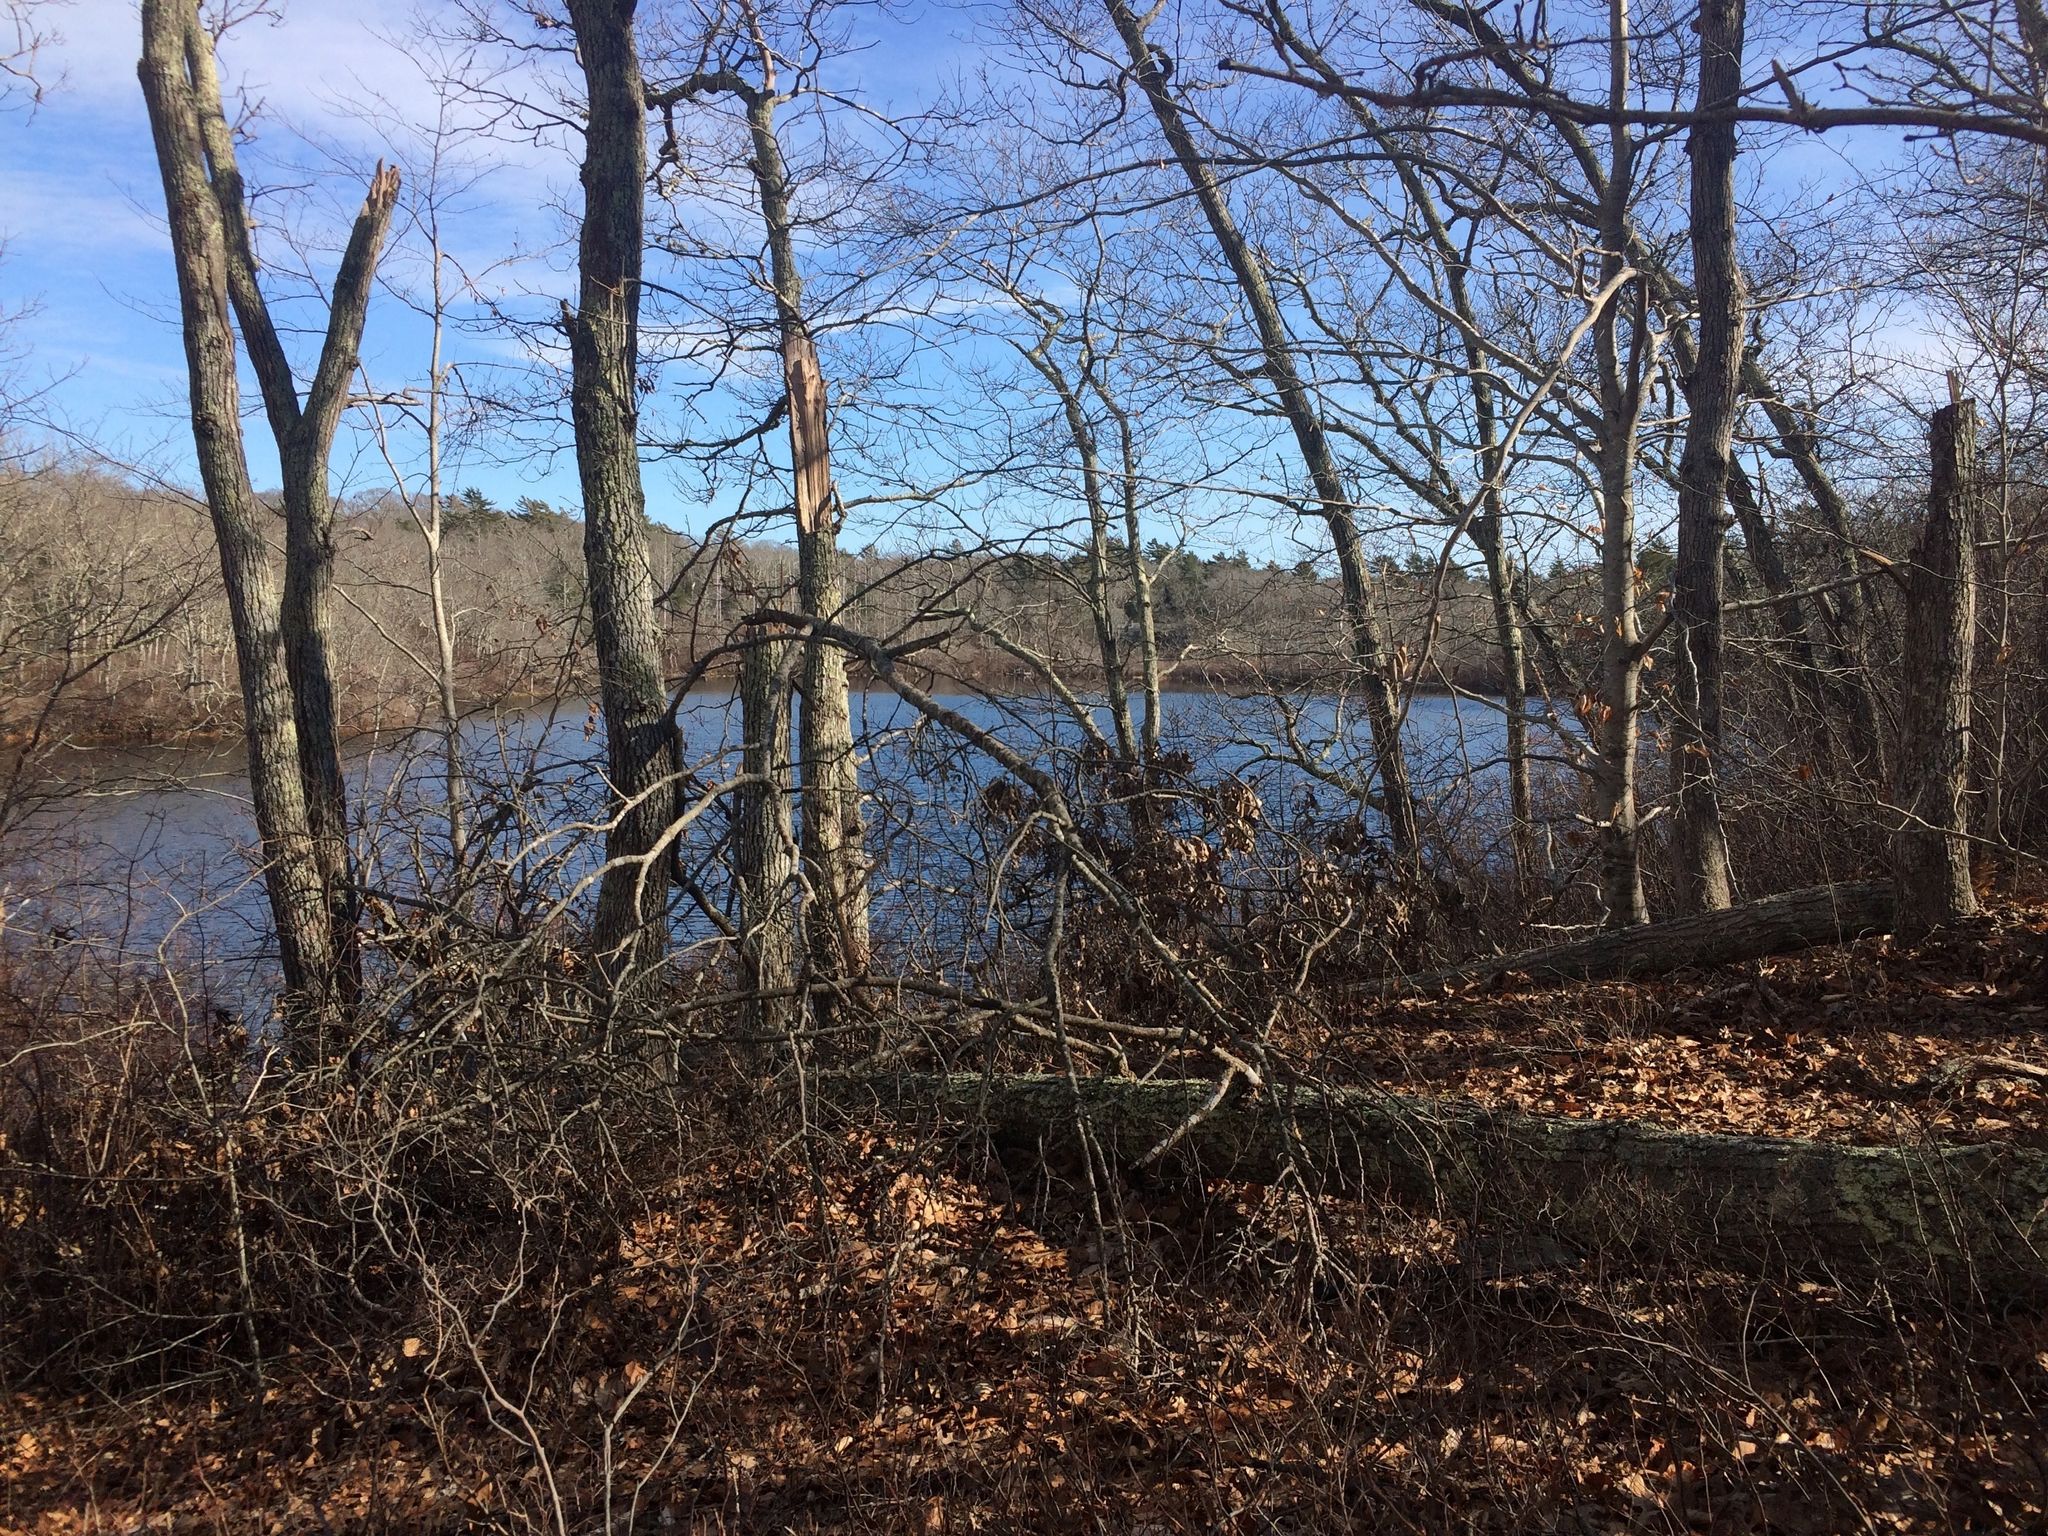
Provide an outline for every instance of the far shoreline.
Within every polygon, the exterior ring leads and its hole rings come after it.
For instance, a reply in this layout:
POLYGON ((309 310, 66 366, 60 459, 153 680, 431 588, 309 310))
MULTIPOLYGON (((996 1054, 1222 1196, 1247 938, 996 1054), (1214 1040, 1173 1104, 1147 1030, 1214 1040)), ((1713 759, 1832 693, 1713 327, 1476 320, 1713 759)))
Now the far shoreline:
MULTIPOLYGON (((60 745, 44 749, 74 758, 97 753, 220 751, 246 740, 237 711, 182 722, 153 713, 119 722, 112 718, 66 723, 60 745)), ((1162 681, 1161 694, 1247 699, 1276 694, 1336 696, 1338 680, 1332 668, 1299 666, 1263 670, 1252 663, 1185 663, 1162 681)), ((956 667, 915 666, 921 684, 939 694, 979 696, 994 700, 1042 700, 1056 704, 1060 698, 1030 670, 1013 665, 991 666, 969 663, 956 667)), ((351 712, 342 729, 345 746, 439 729, 430 696, 422 691, 395 691, 351 712)), ((495 714, 529 714, 549 705, 591 707, 593 680, 579 673, 556 687, 536 689, 513 686, 473 691, 460 704, 463 721, 495 714)), ((1500 698, 1498 680, 1487 675, 1445 680, 1417 680, 1402 685, 1405 696, 1437 698, 1500 698)), ((1106 707, 1100 668, 1077 667, 1061 681, 1095 707, 1106 707)), ((730 694, 731 666, 716 664, 690 686, 686 698, 730 694)), ((894 693, 863 666, 849 669, 850 689, 864 695, 894 693)), ((0 741, 0 757, 21 751, 29 743, 18 739, 0 741)), ((1125 685, 1134 702, 1142 702, 1142 687, 1134 678, 1125 685)), ((118 701, 107 701, 107 715, 118 709, 118 701)))

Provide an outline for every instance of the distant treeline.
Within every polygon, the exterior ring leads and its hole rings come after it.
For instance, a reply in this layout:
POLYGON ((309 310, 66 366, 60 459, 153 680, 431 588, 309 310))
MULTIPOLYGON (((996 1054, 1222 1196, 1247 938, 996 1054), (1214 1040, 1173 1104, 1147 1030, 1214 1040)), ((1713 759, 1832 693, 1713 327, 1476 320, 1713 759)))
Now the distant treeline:
MULTIPOLYGON (((0 731, 10 743, 57 735, 74 742, 147 742, 239 731, 241 703, 227 609, 203 506, 100 468, 53 462, 0 472, 0 731)), ((915 660, 935 681, 1017 693, 1043 690, 1047 671, 1084 690, 1101 682, 1082 553, 991 546, 848 555, 846 618, 861 631, 896 642, 938 636, 915 660)), ((464 489, 443 507, 444 555, 462 703, 476 709, 592 686, 579 516, 533 496, 502 507, 478 489, 464 489)), ((1290 567, 1155 543, 1145 549, 1166 686, 1237 689, 1334 687, 1343 669, 1345 640, 1336 582, 1306 561, 1290 567)), ((337 516, 336 658, 341 709, 351 734, 413 725, 431 709, 433 632, 422 592, 423 538, 395 497, 357 496, 337 516)), ((750 611, 794 602, 795 550, 772 541, 713 546, 656 524, 648 532, 667 669, 677 678, 717 649, 750 611)), ((1379 561, 1382 598, 1408 681, 1420 689, 1498 690, 1485 587, 1474 575, 1412 555, 1379 561)), ((1558 589, 1579 578, 1559 570, 1543 584, 1558 589)), ((1128 592, 1119 599, 1128 624, 1136 621, 1128 592)))

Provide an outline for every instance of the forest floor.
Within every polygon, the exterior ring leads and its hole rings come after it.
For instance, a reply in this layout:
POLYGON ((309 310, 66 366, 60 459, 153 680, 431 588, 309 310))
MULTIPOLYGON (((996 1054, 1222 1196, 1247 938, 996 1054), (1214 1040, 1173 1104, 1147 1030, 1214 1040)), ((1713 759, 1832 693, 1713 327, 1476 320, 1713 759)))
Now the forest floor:
MULTIPOLYGON (((2048 1530, 2048 1312, 1848 1276, 1737 1274, 1639 1250, 1513 1268, 1480 1262, 1458 1221, 1274 1188, 1161 1181, 1100 1186, 996 1157, 958 1135, 840 1123, 793 1141, 768 1128, 708 1140, 613 1248, 506 1271, 495 1306, 424 1303, 279 1347, 261 1368, 110 1390, 18 1389, 0 1400, 0 1529, 38 1533, 172 1531, 1182 1532, 1456 1531, 1940 1532, 2048 1530)), ((1875 1142, 1927 1136, 2048 1143, 2048 1090, 2020 1079, 1942 1087, 1941 1063, 1982 1054, 2048 1064, 2048 907, 2009 905, 1914 950, 1878 941, 1647 983, 1483 990, 1356 1009, 1310 1043, 1325 1073, 1571 1115, 1630 1115, 1691 1128, 1875 1142)))
POLYGON ((1987 1079, 1958 1087, 1952 1067, 1975 1058, 2006 1057, 2048 1065, 2048 905, 2003 904, 1916 947, 1903 949, 1882 938, 1654 980, 1467 986, 1438 995, 1376 1002, 1311 1035, 1306 1042, 1324 1073, 1398 1090, 1456 1095, 1536 1113, 1576 1117, 1632 1117, 1693 1131, 1794 1136, 1867 1145, 1931 1138, 1952 1142, 2001 1141, 2048 1147, 2048 1092, 2021 1079, 1987 1079))

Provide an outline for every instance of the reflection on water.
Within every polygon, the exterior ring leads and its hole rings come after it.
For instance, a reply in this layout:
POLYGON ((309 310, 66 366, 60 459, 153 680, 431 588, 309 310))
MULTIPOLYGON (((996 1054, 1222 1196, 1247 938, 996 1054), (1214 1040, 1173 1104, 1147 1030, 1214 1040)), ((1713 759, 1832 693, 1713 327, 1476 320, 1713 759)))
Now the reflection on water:
MULTIPOLYGON (((93 784, 16 835, 0 877, 8 942, 89 946, 94 953, 159 956, 218 996, 248 996, 266 974, 267 908, 252 863, 254 832, 240 747, 201 751, 101 753, 89 761, 93 784)), ((856 699, 856 725, 865 755, 869 846, 877 867, 876 924, 907 960, 955 965, 975 958, 992 898, 988 882, 1013 829, 983 811, 980 792, 997 773, 986 759, 888 693, 856 699)), ((463 730, 473 838, 491 853, 497 887, 539 907, 561 900, 573 910, 597 867, 603 738, 583 701, 470 719, 463 730)), ((1363 770, 1363 726, 1330 700, 1297 701, 1296 742, 1327 753, 1322 777, 1295 762, 1272 701, 1183 692, 1166 696, 1165 740, 1192 756, 1199 780, 1236 776, 1260 794, 1270 831, 1351 814, 1342 779, 1363 770)), ((447 858, 439 736, 426 731, 357 743, 349 753, 352 807, 365 886, 403 895, 447 858)), ((1502 716, 1481 704, 1424 696, 1412 705, 1407 734, 1415 780, 1446 815, 1483 807, 1498 790, 1502 716)), ((1074 721, 1055 704, 957 695, 941 701, 1043 767, 1070 775, 1085 743, 1074 721)), ((738 715, 727 694, 691 697, 680 713, 687 761, 700 793, 737 771, 738 715)), ((723 814, 717 808, 694 823, 684 845, 684 867, 715 902, 725 898, 723 814)), ((679 904, 678 943, 704 937, 711 929, 679 904)))

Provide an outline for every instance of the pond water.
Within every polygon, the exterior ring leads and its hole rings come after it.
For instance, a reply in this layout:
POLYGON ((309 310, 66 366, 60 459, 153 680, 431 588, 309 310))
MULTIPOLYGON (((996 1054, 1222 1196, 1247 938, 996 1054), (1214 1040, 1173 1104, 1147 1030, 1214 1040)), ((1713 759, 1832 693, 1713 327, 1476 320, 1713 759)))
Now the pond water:
MULTIPOLYGON (((6 941, 161 959, 220 995, 246 995, 267 976, 268 910, 252 865, 254 830, 240 745, 206 751, 101 753, 80 764, 91 784, 16 837, 0 874, 6 941)), ((986 812, 981 791, 1001 773, 986 757, 888 692, 856 696, 879 934, 906 960, 949 967, 971 962, 997 923, 991 871, 1001 868, 1013 827, 986 812)), ((474 825, 493 852, 501 888, 536 906, 580 907, 597 864, 603 735, 586 700, 474 717, 463 728, 474 825)), ((1293 699, 1291 734, 1274 700, 1180 691, 1163 699, 1166 745, 1188 753, 1200 784, 1233 777, 1258 793, 1272 837, 1350 818, 1355 803, 1343 788, 1305 766, 1288 736, 1327 772, 1358 774, 1367 760, 1363 724, 1330 698, 1293 699)), ((352 812, 365 884, 402 896, 446 855, 438 736, 417 732, 358 742, 348 752, 352 812)), ((1498 817, 1504 723, 1497 708, 1424 695, 1412 701, 1405 736, 1415 780, 1431 811, 1444 818, 1498 817)), ((1083 732, 1054 701, 950 695, 940 701, 1087 795, 1083 732)), ((680 712, 687 762, 705 790, 737 770, 738 711, 726 693, 691 696, 680 712)), ((725 899, 723 815, 715 808, 690 827, 683 864, 715 903, 725 899)), ((715 931, 679 897, 676 943, 688 946, 715 931)))

